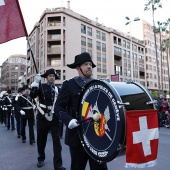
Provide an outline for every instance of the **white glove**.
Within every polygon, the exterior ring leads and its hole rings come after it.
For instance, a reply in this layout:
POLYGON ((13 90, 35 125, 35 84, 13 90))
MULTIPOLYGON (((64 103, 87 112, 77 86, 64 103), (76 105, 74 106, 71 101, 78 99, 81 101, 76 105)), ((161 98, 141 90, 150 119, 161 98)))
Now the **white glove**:
POLYGON ((41 74, 37 74, 35 77, 35 82, 38 83, 41 81, 41 74))
POLYGON ((78 124, 76 119, 73 119, 69 122, 68 127, 70 129, 71 129, 75 128, 81 124, 78 124))
POLYGON ((36 105, 33 105, 33 109, 35 110, 36 109, 36 105))
POLYGON ((20 111, 21 115, 25 115, 25 111, 21 110, 20 111))

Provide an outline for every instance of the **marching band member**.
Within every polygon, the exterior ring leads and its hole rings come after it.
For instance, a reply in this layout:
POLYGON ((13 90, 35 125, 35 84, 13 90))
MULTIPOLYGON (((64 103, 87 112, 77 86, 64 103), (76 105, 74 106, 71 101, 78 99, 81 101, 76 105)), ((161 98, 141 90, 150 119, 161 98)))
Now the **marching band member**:
POLYGON ((8 131, 10 128, 10 124, 12 126, 11 129, 12 131, 15 130, 14 121, 14 115, 12 113, 12 100, 13 96, 11 94, 11 90, 8 90, 5 98, 4 99, 4 104, 5 104, 7 109, 6 112, 7 126, 8 131))
POLYGON ((50 131, 52 136, 53 144, 53 150, 54 156, 53 160, 54 168, 56 170, 65 170, 65 169, 62 165, 62 160, 61 151, 62 149, 60 141, 59 136, 60 125, 59 120, 54 113, 54 107, 58 94, 58 90, 59 90, 55 85, 55 79, 59 79, 54 69, 49 69, 42 75, 38 74, 36 75, 35 80, 31 85, 32 89, 30 94, 32 98, 36 98, 38 96, 39 99, 37 103, 38 114, 37 115, 37 139, 38 157, 38 161, 37 165, 38 167, 42 167, 44 165, 44 161, 46 157, 45 153, 45 149, 46 145, 48 132, 50 131), (40 82, 42 77, 47 79, 47 83, 41 84, 40 82))
POLYGON ((23 94, 18 97, 17 106, 17 108, 21 115, 21 129, 22 143, 26 143, 26 132, 25 130, 27 122, 28 120, 29 134, 29 139, 31 146, 34 142, 35 144, 34 130, 33 125, 34 127, 34 113, 33 108, 34 110, 35 105, 32 104, 32 100, 29 94, 30 93, 30 89, 29 89, 28 85, 24 85, 23 88, 23 94))
POLYGON ((101 164, 100 164, 91 158, 86 152, 81 144, 81 142, 78 133, 78 129, 79 123, 78 125, 77 121, 79 110, 79 108, 80 94, 82 90, 86 83, 92 80, 92 68, 96 67, 96 66, 91 59, 89 53, 85 52, 79 55, 75 56, 75 60, 73 64, 68 64, 67 66, 72 69, 76 69, 78 72, 78 76, 64 82, 61 88, 61 90, 58 96, 55 107, 55 112, 57 116, 62 122, 66 124, 67 128, 66 127, 65 143, 70 147, 71 161, 71 170, 85 170, 88 159, 89 161, 90 169, 93 170, 107 170, 107 166, 105 163, 101 164))
POLYGON ((21 115, 17 108, 17 102, 20 95, 21 97, 23 89, 21 88, 18 89, 18 94, 17 95, 13 97, 13 106, 14 110, 12 111, 14 111, 14 115, 16 120, 16 123, 17 135, 19 139, 21 136, 21 115))

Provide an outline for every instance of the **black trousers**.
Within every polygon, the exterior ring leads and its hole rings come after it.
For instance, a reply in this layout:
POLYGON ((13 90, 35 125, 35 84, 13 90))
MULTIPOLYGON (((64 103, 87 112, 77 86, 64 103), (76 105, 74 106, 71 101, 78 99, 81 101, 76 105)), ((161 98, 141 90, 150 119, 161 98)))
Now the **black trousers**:
POLYGON ((48 121, 45 119, 38 119, 37 122, 37 145, 39 157, 38 155, 38 161, 46 160, 45 159, 45 150, 47 139, 47 138, 49 131, 51 132, 53 143, 53 149, 54 157, 53 159, 54 169, 58 169, 57 168, 62 166, 62 158, 61 153, 62 149, 59 137, 60 126, 59 121, 48 121))
POLYGON ((71 170, 85 170, 86 168, 87 161, 89 161, 90 169, 91 170, 108 170, 107 167, 106 163, 100 164, 91 158, 86 152, 82 146, 78 147, 70 147, 71 161, 71 170))
POLYGON ((20 136, 21 134, 21 118, 19 114, 17 115, 15 115, 16 123, 17 135, 20 136))
POLYGON ((10 129, 11 125, 13 130, 15 128, 14 123, 14 115, 12 113, 11 108, 8 108, 8 110, 6 112, 7 125, 7 129, 10 129))
POLYGON ((30 140, 35 140, 34 133, 34 127, 33 129, 34 123, 34 117, 29 117, 21 116, 21 135, 23 140, 26 140, 26 131, 25 130, 27 123, 28 120, 29 134, 29 140, 32 141, 30 140))

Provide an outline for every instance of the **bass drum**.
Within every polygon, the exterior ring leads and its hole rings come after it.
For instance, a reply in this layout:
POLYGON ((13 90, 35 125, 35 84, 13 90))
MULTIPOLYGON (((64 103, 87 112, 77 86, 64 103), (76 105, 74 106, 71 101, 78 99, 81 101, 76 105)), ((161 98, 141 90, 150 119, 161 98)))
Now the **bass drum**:
POLYGON ((85 88, 81 94, 80 106, 79 111, 79 121, 82 122, 79 129, 79 134, 81 142, 84 148, 91 158, 95 160, 100 163, 108 162, 115 158, 124 147, 125 141, 125 110, 140 110, 153 109, 153 99, 147 90, 139 84, 131 82, 130 83, 122 82, 113 82, 109 83, 105 81, 93 80, 86 85, 85 88), (100 117, 99 121, 95 121, 92 119, 87 119, 92 117, 96 112, 100 117), (86 119, 89 120, 84 121, 86 119))

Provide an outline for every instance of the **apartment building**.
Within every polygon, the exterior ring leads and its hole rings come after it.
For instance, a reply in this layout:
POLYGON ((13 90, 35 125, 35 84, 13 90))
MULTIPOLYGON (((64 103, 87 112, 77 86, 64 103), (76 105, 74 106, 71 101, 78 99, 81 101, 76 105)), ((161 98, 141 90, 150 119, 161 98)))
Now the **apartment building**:
POLYGON ((11 55, 10 58, 9 56, 5 62, 3 62, 1 70, 1 81, 2 87, 1 85, 1 90, 12 90, 12 92, 16 93, 18 89, 19 85, 18 84, 18 78, 23 75, 26 71, 26 63, 27 65, 26 55, 17 54, 15 55, 11 55))
POLYGON ((42 73, 49 68, 53 68, 59 71, 60 76, 60 80, 56 80, 56 84, 61 84, 65 80, 75 76, 77 74, 76 70, 69 69, 66 65, 72 63, 74 60, 74 56, 80 53, 85 51, 89 52, 94 62, 97 66, 93 71, 93 77, 99 79, 109 79, 110 81, 112 75, 118 74, 121 81, 131 80, 131 70, 133 70, 134 80, 146 86, 145 65, 145 50, 144 42, 123 33, 119 31, 105 26, 99 23, 97 19, 94 21, 86 17, 76 13, 68 8, 60 8, 46 9, 41 16, 39 21, 35 25, 29 36, 30 38, 30 43, 33 54, 33 56, 31 54, 29 46, 28 45, 27 59, 30 60, 30 65, 27 69, 27 83, 30 84, 34 81, 34 77, 36 74, 36 72, 42 73), (131 68, 131 59, 130 54, 132 52, 133 65, 131 68), (37 65, 35 69, 34 63, 32 57, 37 65), (132 50, 131 52, 130 45, 132 43, 132 50))

